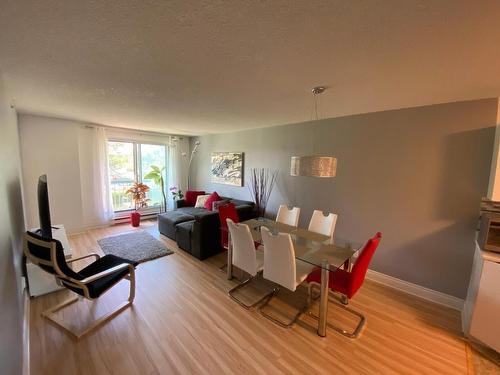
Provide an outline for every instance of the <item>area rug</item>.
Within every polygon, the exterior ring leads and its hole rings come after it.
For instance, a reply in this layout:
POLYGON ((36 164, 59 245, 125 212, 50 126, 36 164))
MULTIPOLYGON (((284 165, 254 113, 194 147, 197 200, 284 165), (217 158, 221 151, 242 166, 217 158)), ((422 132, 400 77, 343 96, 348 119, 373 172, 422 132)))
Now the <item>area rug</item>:
POLYGON ((110 254, 130 260, 139 262, 143 262, 168 255, 173 254, 173 251, 165 247, 162 242, 155 238, 150 234, 142 230, 140 231, 135 231, 108 237, 98 240, 98 243, 105 254, 110 254))

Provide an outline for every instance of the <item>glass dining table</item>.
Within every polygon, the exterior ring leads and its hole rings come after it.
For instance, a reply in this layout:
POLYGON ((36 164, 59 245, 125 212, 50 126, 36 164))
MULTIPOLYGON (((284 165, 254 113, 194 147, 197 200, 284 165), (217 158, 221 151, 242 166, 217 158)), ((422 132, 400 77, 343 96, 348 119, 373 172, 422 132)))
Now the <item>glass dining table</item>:
MULTIPOLYGON (((281 223, 265 218, 258 218, 245 221, 240 224, 248 224, 253 240, 257 243, 262 243, 260 227, 267 227, 273 234, 282 233, 289 233, 293 242, 295 251, 295 257, 297 261, 304 262, 321 269, 321 275, 320 298, 318 327, 317 331, 318 336, 326 337, 327 316, 328 312, 329 272, 333 272, 345 264, 349 262, 351 258, 361 246, 361 244, 335 238, 332 245, 329 237, 309 230, 281 223)), ((232 247, 229 235, 227 278, 232 280, 232 247)))

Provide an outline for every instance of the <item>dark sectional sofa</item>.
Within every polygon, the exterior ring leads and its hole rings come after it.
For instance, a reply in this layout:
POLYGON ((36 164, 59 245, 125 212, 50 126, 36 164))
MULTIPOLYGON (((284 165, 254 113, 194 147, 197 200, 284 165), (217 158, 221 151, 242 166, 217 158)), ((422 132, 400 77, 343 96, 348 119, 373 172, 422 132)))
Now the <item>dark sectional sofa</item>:
MULTIPOLYGON (((177 200, 175 210, 158 215, 158 225, 160 233, 176 241, 179 248, 202 260, 207 258, 222 251, 220 237, 220 223, 218 211, 210 211, 204 208, 187 207, 185 200, 177 200)), ((251 219, 256 217, 253 202, 223 197, 220 198, 227 200, 235 204, 240 221, 251 219)))

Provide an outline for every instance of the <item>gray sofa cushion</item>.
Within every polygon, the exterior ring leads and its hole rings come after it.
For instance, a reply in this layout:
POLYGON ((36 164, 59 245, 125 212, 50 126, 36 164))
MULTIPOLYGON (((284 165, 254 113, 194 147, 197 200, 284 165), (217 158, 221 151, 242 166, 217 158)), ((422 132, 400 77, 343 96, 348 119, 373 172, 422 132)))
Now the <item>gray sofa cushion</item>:
POLYGON ((209 211, 204 208, 186 207, 182 207, 172 212, 178 212, 194 217, 198 215, 203 215, 211 211, 209 211))
POLYGON ((165 213, 158 215, 158 220, 159 230, 161 233, 174 240, 176 239, 176 235, 175 226, 180 223, 193 220, 194 217, 181 211, 175 210, 177 211, 169 211, 165 213))
POLYGON ((191 253, 191 233, 193 225, 195 221, 189 221, 181 223, 176 225, 176 241, 178 246, 182 249, 190 253, 191 253))
POLYGON ((225 198, 223 199, 227 199, 236 206, 241 206, 245 205, 254 206, 254 203, 250 201, 235 199, 229 198, 225 198))

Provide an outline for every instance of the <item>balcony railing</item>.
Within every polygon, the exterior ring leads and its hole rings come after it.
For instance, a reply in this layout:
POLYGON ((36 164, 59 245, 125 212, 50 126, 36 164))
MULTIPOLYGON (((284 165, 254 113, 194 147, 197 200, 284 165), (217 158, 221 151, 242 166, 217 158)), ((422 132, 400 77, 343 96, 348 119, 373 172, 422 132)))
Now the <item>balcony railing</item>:
MULTIPOLYGON (((128 181, 121 180, 119 181, 111 181, 111 190, 114 212, 123 211, 134 209, 134 204, 132 198, 130 194, 125 194, 126 191, 131 187, 134 182, 133 180, 128 181)), ((149 198, 148 207, 154 206, 158 206, 162 204, 163 198, 160 187, 148 182, 147 180, 146 184, 150 186, 150 190, 147 194, 147 198, 149 198)))

